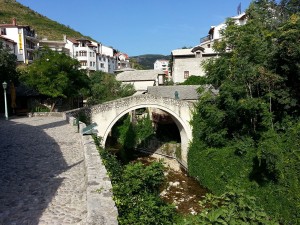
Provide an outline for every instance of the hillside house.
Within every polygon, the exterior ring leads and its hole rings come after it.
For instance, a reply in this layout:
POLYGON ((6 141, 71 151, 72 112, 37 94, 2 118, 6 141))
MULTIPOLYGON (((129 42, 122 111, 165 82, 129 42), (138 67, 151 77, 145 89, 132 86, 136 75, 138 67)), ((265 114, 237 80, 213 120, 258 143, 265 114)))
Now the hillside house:
POLYGON ((38 42, 38 47, 39 49, 47 47, 48 48, 54 51, 55 51, 67 54, 68 55, 70 55, 70 51, 69 49, 65 47, 67 43, 67 39, 65 34, 63 37, 63 40, 49 40, 46 38, 44 38, 38 42))
POLYGON ((122 82, 122 84, 132 84, 139 95, 146 92, 148 87, 151 86, 157 86, 164 83, 162 78, 166 75, 163 72, 155 70, 135 70, 133 71, 126 71, 119 73, 116 77, 117 80, 122 82))
POLYGON ((159 59, 155 61, 154 64, 154 70, 158 70, 163 71, 166 75, 168 78, 169 72, 169 61, 165 59, 159 59))
POLYGON ((23 25, 19 25, 18 26, 17 21, 14 17, 12 24, 0 24, 0 35, 4 38, 9 39, 13 41, 17 44, 16 47, 15 55, 17 56, 17 62, 22 63, 28 63, 32 62, 33 59, 34 61, 34 51, 38 48, 37 46, 38 40, 34 30, 30 28, 30 26, 23 25))
MULTIPOLYGON (((221 31, 226 28, 226 23, 222 23, 216 26, 212 26, 209 30, 208 35, 200 39, 200 44, 192 48, 186 49, 177 49, 172 51, 171 54, 173 64, 172 69, 172 79, 175 84, 184 82, 187 78, 193 75, 196 76, 204 76, 205 72, 201 64, 206 60, 213 57, 215 57, 219 54, 212 49, 214 42, 219 40, 222 38, 221 31)), ((238 25, 245 25, 247 20, 245 12, 241 14, 230 18, 238 25)))

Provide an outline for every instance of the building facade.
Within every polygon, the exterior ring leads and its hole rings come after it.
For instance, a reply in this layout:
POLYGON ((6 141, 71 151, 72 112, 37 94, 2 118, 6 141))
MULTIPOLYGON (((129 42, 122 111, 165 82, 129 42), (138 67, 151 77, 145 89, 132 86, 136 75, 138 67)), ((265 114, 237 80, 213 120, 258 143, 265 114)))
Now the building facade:
POLYGON ((39 47, 37 46, 38 40, 35 31, 28 26, 22 25, 18 25, 16 19, 13 19, 12 24, 0 24, 0 35, 4 38, 10 39, 16 43, 16 49, 15 54, 17 58, 18 63, 29 63, 33 61, 34 59, 34 51, 39 47))
POLYGON ((0 41, 2 44, 3 48, 9 49, 10 53, 15 54, 17 53, 17 43, 14 41, 10 39, 4 37, 0 35, 0 41))
POLYGON ((169 61, 165 59, 159 59, 155 61, 154 64, 154 70, 158 70, 163 71, 168 77, 169 73, 169 61))
MULTIPOLYGON (((212 26, 209 30, 208 35, 200 39, 200 44, 192 48, 186 49, 176 49, 171 52, 172 62, 172 79, 174 83, 182 83, 192 75, 197 76, 204 76, 205 72, 202 65, 205 60, 209 59, 218 55, 218 53, 214 51, 213 46, 214 43, 222 38, 221 31, 226 28, 226 23, 222 23, 216 26, 212 26)), ((242 25, 246 24, 247 20, 245 13, 239 15, 231 18, 237 25, 242 25)))

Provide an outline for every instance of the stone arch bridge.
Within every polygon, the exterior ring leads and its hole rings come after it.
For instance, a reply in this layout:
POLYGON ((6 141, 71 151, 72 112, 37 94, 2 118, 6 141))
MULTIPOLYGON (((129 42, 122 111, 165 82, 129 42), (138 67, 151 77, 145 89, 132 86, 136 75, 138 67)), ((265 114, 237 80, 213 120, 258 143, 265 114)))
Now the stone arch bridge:
MULTIPOLYGON (((141 108, 156 108, 164 111, 168 113, 176 124, 178 128, 180 134, 181 140, 181 160, 183 164, 187 165, 187 154, 189 142, 192 140, 192 128, 190 124, 192 117, 192 113, 194 109, 194 103, 189 101, 177 100, 171 98, 159 97, 148 94, 132 96, 116 100, 93 106, 89 108, 83 108, 78 110, 84 110, 90 115, 92 123, 97 123, 98 136, 102 137, 102 143, 103 147, 112 128, 118 120, 126 114, 134 110, 141 108)), ((76 116, 75 109, 66 113, 72 116, 76 116)))

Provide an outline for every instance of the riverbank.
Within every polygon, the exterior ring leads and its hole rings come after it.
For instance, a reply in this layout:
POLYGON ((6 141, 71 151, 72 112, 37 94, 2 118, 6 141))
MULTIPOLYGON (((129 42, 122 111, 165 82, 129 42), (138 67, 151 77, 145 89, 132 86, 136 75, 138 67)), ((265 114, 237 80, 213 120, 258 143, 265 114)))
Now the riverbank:
POLYGON ((174 204, 177 210, 181 214, 190 214, 194 215, 199 213, 201 210, 199 203, 204 197, 208 190, 201 186, 196 180, 189 176, 185 170, 183 170, 179 163, 174 159, 168 158, 155 154, 149 156, 142 156, 136 159, 136 161, 140 161, 147 164, 156 161, 160 161, 164 163, 165 169, 165 173, 164 173, 166 180, 160 191, 160 196, 166 203, 174 204))

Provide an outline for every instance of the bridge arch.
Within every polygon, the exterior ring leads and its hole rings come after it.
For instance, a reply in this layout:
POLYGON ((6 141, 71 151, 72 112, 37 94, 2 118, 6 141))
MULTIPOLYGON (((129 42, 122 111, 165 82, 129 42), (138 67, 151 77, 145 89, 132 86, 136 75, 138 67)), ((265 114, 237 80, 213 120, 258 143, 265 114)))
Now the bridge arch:
POLYGON ((96 122, 98 126, 98 136, 102 137, 102 144, 104 147, 109 133, 117 121, 121 118, 126 114, 134 110, 141 108, 155 108, 160 109, 166 112, 170 115, 177 126, 180 134, 181 142, 181 151, 182 159, 183 163, 187 163, 187 154, 189 142, 192 140, 192 130, 190 124, 192 110, 194 105, 190 102, 177 100, 166 98, 158 97, 150 95, 138 95, 116 100, 103 104, 92 107, 91 112, 91 116, 92 122, 96 122))

